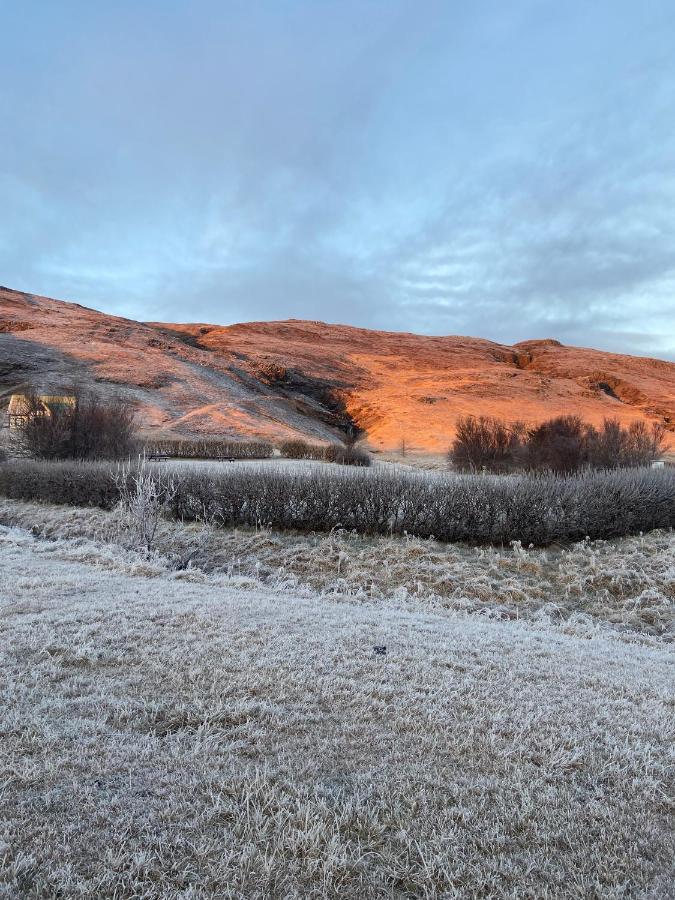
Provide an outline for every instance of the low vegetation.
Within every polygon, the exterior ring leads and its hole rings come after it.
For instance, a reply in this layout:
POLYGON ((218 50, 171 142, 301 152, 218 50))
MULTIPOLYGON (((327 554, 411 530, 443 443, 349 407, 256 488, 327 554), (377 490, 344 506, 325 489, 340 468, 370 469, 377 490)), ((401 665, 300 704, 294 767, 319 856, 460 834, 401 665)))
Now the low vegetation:
POLYGON ((509 424, 499 418, 466 416, 458 420, 455 439, 448 458, 456 470, 466 472, 486 471, 497 473, 520 471, 548 471, 562 473, 577 472, 585 468, 600 469, 627 468, 645 466, 660 458, 663 453, 665 434, 664 427, 655 423, 651 428, 643 421, 635 421, 625 428, 616 420, 606 419, 599 429, 574 416, 564 416, 551 419, 529 429, 522 423, 509 424))
POLYGON ((525 620, 593 626, 610 624, 625 633, 636 632, 675 641, 675 532, 656 530, 647 535, 529 549, 516 541, 505 547, 475 547, 410 537, 387 537, 337 529, 327 533, 251 528, 218 528, 206 521, 183 523, 162 517, 162 500, 139 484, 133 484, 114 510, 50 505, 34 502, 0 499, 0 526, 24 529, 70 553, 77 546, 84 558, 103 560, 111 546, 129 551, 124 571, 140 569, 149 574, 176 573, 176 577, 227 576, 241 585, 259 584, 273 590, 307 592, 366 601, 391 601, 432 611, 466 612, 502 620, 525 620))
POLYGON ((61 402, 45 403, 43 398, 35 394, 27 394, 23 402, 24 412, 22 424, 15 431, 15 442, 23 453, 37 459, 49 460, 62 459, 123 459, 136 451, 137 447, 134 424, 134 408, 129 402, 118 396, 104 400, 95 395, 74 392, 61 402))
POLYGON ((203 439, 199 440, 181 439, 146 440, 143 445, 143 450, 147 456, 157 456, 181 459, 262 459, 272 457, 274 450, 272 444, 262 441, 203 439))
MULTIPOLYGON (((234 556, 232 575, 166 571, 137 554, 84 540, 39 540, 19 528, 0 528, 0 898, 107 898, 157 900, 184 898, 373 900, 476 897, 587 900, 672 897, 673 653, 666 641, 589 622, 587 616, 504 622, 408 601, 321 595, 294 587, 282 571, 268 585, 238 574, 234 556)), ((587 577, 613 584, 617 573, 582 549, 560 565, 582 587, 587 577)), ((514 550, 512 563, 538 583, 531 567, 547 550, 524 557, 514 550)), ((450 573, 461 597, 474 568, 470 560, 450 573)), ((629 539, 638 573, 658 563, 653 557, 640 567, 640 539, 629 539)), ((423 548, 412 541, 407 554, 412 571, 415 552, 424 566, 423 548)), ((260 547, 271 535, 258 533, 260 547)))
POLYGON ((313 444, 297 439, 282 442, 280 449, 281 455, 286 458, 300 460, 313 460, 363 467, 371 466, 371 458, 368 452, 352 443, 323 445, 313 444))
MULTIPOLYGON (((536 545, 627 535, 675 525, 675 472, 669 469, 633 469, 560 475, 553 474, 512 476, 432 474, 381 470, 285 469, 241 465, 230 470, 182 468, 165 472, 156 465, 154 478, 165 480, 166 515, 185 522, 205 518, 220 525, 289 528, 318 532, 341 528, 362 533, 405 534, 445 541, 508 544, 514 540, 536 545)), ((9 498, 111 508, 120 500, 119 471, 105 463, 12 461, 0 466, 0 494, 9 498)), ((135 477, 133 467, 126 470, 129 480, 135 477)))

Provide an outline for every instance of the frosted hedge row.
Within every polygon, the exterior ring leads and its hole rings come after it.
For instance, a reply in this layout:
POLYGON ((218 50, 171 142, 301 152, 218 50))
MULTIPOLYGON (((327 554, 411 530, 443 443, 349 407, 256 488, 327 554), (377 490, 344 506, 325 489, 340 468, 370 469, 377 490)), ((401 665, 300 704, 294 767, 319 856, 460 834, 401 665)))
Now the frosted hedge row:
POLYGON ((158 439, 145 441, 142 448, 147 455, 167 456, 183 459, 216 459, 224 457, 236 459, 259 459, 268 458, 273 455, 274 448, 271 443, 260 441, 231 441, 211 439, 194 440, 182 439, 158 439))
MULTIPOLYGON (((183 469, 169 473, 156 466, 156 476, 167 488, 166 515, 190 522, 204 517, 225 527, 238 525, 320 531, 342 528, 365 533, 413 535, 447 541, 505 544, 514 540, 540 545, 569 540, 608 538, 675 526, 675 473, 669 470, 639 469, 586 473, 570 476, 545 475, 527 476, 455 475, 376 470, 329 470, 287 471, 267 468, 183 469)), ((0 493, 6 497, 83 506, 114 507, 119 497, 115 465, 97 463, 11 461, 0 466, 0 493)))

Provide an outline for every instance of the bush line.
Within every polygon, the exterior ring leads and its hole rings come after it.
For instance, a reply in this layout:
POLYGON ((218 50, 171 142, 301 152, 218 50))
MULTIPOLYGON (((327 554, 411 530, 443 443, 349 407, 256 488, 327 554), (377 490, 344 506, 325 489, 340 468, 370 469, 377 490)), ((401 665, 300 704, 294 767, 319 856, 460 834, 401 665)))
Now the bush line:
MULTIPOLYGON (((338 528, 373 534, 407 534, 449 542, 506 544, 519 540, 525 544, 544 545, 557 541, 612 538, 675 525, 675 471, 647 469, 589 472, 568 476, 552 475, 514 476, 427 474, 356 470, 291 472, 244 468, 224 472, 183 469, 171 473, 156 466, 156 477, 171 483, 165 514, 178 520, 193 521, 205 516, 223 526, 263 526, 310 531, 327 531, 338 528)), ((0 465, 0 494, 8 498, 111 509, 119 501, 118 469, 110 464, 91 462, 41 462, 18 460, 0 465)))
POLYGON ((455 439, 448 455, 449 461, 457 471, 474 472, 483 470, 495 473, 522 471, 549 471, 568 474, 589 468, 603 470, 645 466, 662 457, 664 451, 666 434, 664 425, 655 422, 649 427, 645 421, 638 420, 625 427, 616 419, 605 419, 601 427, 596 427, 574 415, 557 416, 529 429, 522 422, 508 423, 496 417, 469 415, 458 419, 455 439))
POLYGON ((243 459, 270 458, 273 454, 273 447, 270 443, 261 441, 232 441, 212 439, 191 440, 185 439, 156 439, 143 442, 143 452, 148 456, 166 456, 179 459, 216 459, 222 457, 228 458, 243 459))
MULTIPOLYGON (((270 458, 274 452, 273 444, 261 441, 228 441, 212 439, 194 440, 180 439, 145 440, 142 450, 148 456, 165 456, 178 459, 214 459, 223 458, 246 459, 263 459, 270 458)), ((282 443, 280 447, 281 456, 292 459, 315 460, 365 467, 370 465, 371 459, 367 452, 356 447, 339 444, 319 445, 300 440, 290 440, 282 443)))
POLYGON ((368 452, 356 446, 339 444, 318 445, 297 439, 282 442, 280 449, 281 455, 286 458, 300 460, 314 460, 368 468, 371 464, 371 458, 368 452))

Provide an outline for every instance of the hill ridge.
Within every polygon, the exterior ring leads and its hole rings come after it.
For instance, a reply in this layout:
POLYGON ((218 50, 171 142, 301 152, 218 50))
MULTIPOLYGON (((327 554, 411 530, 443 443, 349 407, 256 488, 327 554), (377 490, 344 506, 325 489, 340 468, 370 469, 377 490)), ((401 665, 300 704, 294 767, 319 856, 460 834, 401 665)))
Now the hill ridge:
POLYGON ((100 312, 90 307, 0 287, 0 402, 16 390, 35 388, 51 392, 75 385, 105 393, 120 392, 137 403, 139 424, 148 432, 162 434, 256 436, 276 441, 299 436, 318 441, 336 440, 357 429, 374 449, 394 449, 402 441, 423 451, 444 451, 452 438, 456 417, 467 413, 487 414, 534 423, 555 414, 574 413, 596 423, 613 416, 625 423, 638 419, 662 423, 675 436, 675 362, 563 345, 554 338, 527 339, 511 345, 460 335, 421 335, 298 319, 229 324, 144 322, 100 312))

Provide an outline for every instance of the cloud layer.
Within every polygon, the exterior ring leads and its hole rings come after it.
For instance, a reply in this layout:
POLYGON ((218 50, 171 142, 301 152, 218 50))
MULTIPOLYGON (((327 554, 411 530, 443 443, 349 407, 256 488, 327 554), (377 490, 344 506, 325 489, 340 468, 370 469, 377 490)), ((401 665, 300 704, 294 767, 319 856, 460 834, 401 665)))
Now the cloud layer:
POLYGON ((213 322, 298 317, 432 333, 467 333, 509 342, 543 336, 614 350, 675 358, 675 8, 669 0, 654 0, 646 10, 629 0, 477 2, 346 0, 338 4, 299 0, 260 3, 172 0, 109 3, 0 2, 5 51, 0 57, 0 113, 5 126, 0 148, 0 281, 13 287, 72 300, 134 318, 213 322))

